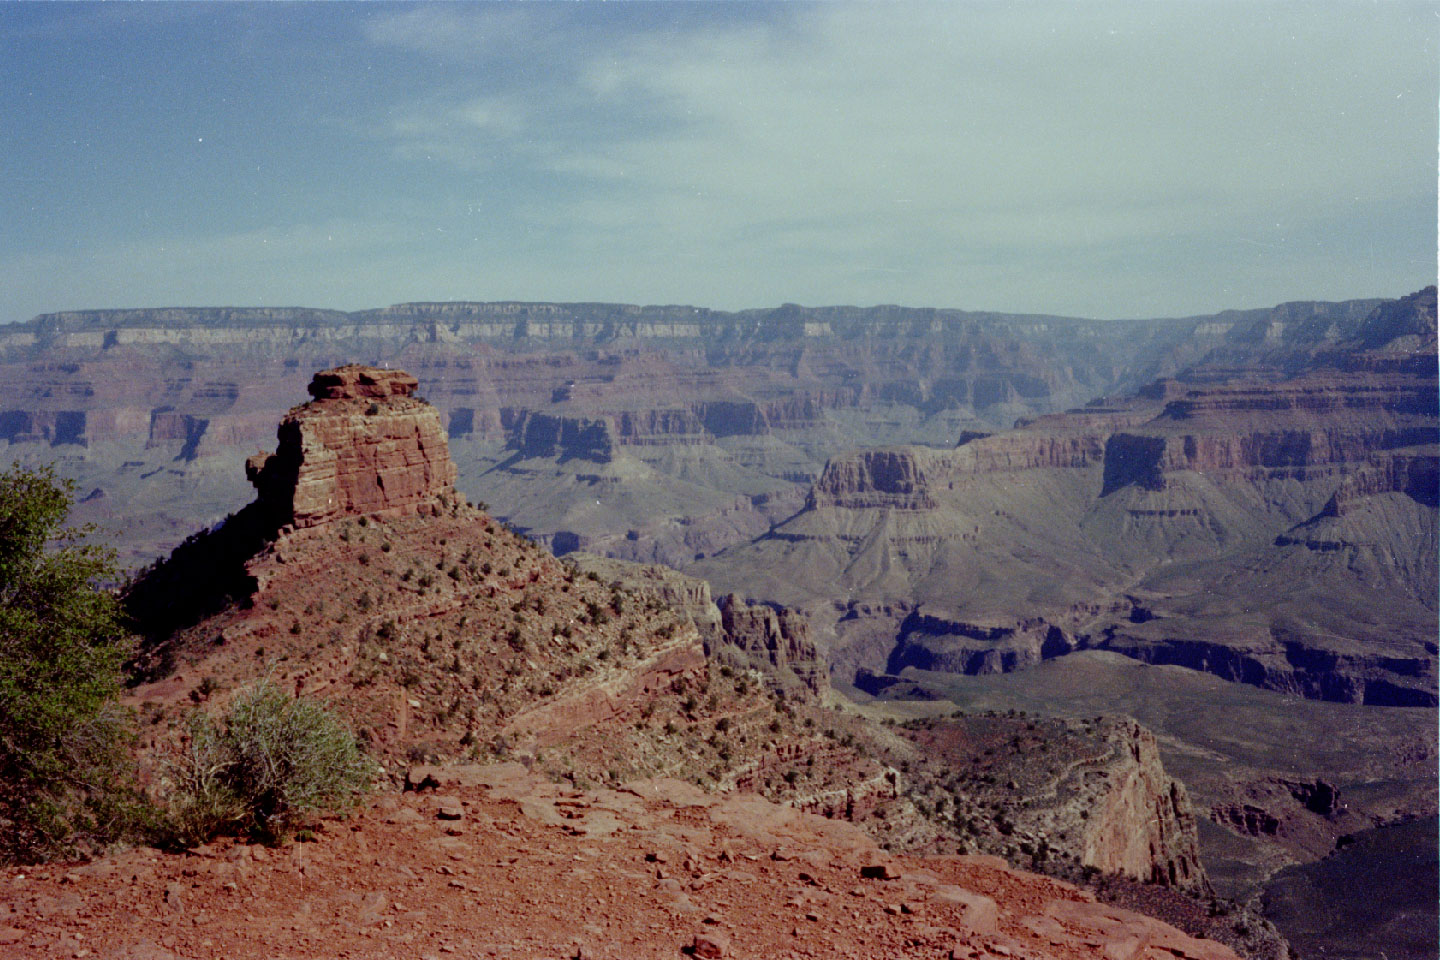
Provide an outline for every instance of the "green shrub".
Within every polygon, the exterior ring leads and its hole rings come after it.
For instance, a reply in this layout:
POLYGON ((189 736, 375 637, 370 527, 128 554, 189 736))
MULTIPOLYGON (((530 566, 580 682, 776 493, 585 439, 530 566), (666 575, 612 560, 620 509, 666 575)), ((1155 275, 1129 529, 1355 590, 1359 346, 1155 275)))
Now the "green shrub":
POLYGON ((183 844, 199 843, 226 832, 239 832, 265 839, 283 838, 317 813, 347 809, 368 789, 372 767, 352 734, 322 704, 289 696, 267 680, 243 692, 219 721, 203 713, 191 720, 188 744, 169 769, 175 786, 169 803, 176 837, 183 844))
POLYGON ((56 477, 52 466, 32 470, 14 466, 0 472, 0 860, 37 860, 83 852, 116 838, 132 825, 139 809, 127 747, 131 735, 130 717, 117 706, 123 664, 130 648, 115 596, 96 586, 117 579, 112 552, 84 541, 90 527, 63 528, 73 501, 73 483, 56 477))

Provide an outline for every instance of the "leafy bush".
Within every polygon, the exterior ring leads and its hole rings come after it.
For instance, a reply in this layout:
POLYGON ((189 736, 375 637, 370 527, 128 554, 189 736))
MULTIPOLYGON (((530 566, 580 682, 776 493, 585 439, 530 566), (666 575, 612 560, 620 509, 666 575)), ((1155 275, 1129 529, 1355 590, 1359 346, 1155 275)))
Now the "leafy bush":
POLYGON ((57 478, 51 466, 29 469, 14 465, 0 473, 0 860, 35 860, 76 853, 118 837, 140 812, 129 759, 130 719, 117 705, 123 665, 130 646, 116 598, 98 585, 117 580, 112 551, 85 542, 90 527, 63 528, 73 502, 73 482, 57 478))
POLYGON ((315 814, 350 807, 369 787, 371 767, 353 735, 322 704, 289 696, 267 680, 242 693, 220 721, 202 713, 191 721, 189 743, 169 770, 176 785, 169 804, 178 841, 187 844, 199 843, 225 832, 239 832, 266 839, 282 838, 315 814))

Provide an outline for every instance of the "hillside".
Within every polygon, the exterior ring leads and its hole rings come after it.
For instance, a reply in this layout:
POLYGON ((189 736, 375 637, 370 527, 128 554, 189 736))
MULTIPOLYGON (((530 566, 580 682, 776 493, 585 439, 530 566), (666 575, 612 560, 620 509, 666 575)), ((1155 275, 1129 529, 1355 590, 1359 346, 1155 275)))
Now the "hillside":
MULTIPOLYGON (((916 751, 876 724, 824 705, 832 695, 804 621, 786 611, 709 598, 708 587, 670 572, 596 560, 588 572, 558 560, 459 498, 435 411, 413 398, 414 379, 394 371, 348 367, 316 375, 310 404, 292 410, 281 423, 277 453, 253 457, 248 471, 261 496, 224 524, 197 535, 130 587, 126 605, 148 631, 131 697, 144 722, 143 750, 158 762, 183 733, 186 714, 223 705, 232 692, 261 675, 300 695, 320 697, 346 715, 393 781, 418 789, 453 776, 454 763, 510 761, 537 779, 582 791, 620 788, 638 778, 673 777, 724 793, 763 796, 861 828, 895 851, 938 852, 964 828, 964 846, 1046 866, 1031 844, 1049 829, 1056 867, 1078 878, 1111 873, 1205 894, 1192 818, 1156 755, 1129 748, 1147 736, 1134 725, 1075 732, 1075 747, 1098 777, 1129 786, 1072 791, 1039 803, 1045 772, 1023 790, 988 797, 975 785, 961 805, 973 813, 961 823, 924 803, 908 770, 916 751), (1155 823, 1169 839, 1159 848, 1143 839, 1155 823), (1082 826, 1080 808, 1092 808, 1094 821, 1082 826), (1008 825, 1002 810, 1013 810, 1020 829, 1008 825)), ((1179 919, 1221 935, 1234 932, 1204 920, 1203 898, 1179 919)), ((1022 753, 996 729, 997 761, 1019 764, 1022 753)), ((986 730, 1003 721, 973 720, 986 730)))
POLYGON ((222 842, 179 857, 141 849, 81 866, 0 871, 6 902, 0 921, 0 945, 9 957, 93 956, 118 960, 197 958, 472 956, 527 958, 824 957, 1078 960, 1124 956, 1147 960, 1234 960, 1231 950, 1126 910, 1105 906, 1065 883, 1010 869, 989 857, 913 857, 885 854, 855 828, 744 796, 716 797, 674 780, 642 780, 615 790, 559 787, 513 763, 462 772, 439 793, 388 795, 347 824, 327 821, 311 841, 276 850, 222 842))

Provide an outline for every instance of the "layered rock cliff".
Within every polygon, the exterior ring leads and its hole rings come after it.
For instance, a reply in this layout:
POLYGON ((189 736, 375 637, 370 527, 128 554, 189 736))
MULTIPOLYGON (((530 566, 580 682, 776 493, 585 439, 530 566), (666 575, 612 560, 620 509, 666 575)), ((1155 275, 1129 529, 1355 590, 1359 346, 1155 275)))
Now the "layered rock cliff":
POLYGON ((740 525, 715 524, 693 544, 672 535, 676 523, 714 514, 716 504, 744 496, 801 501, 829 456, 847 448, 902 443, 949 445, 963 432, 987 433, 1171 373, 1224 347, 1243 359, 1264 345, 1310 350, 1357 334, 1373 300, 1340 304, 1299 304, 1199 318, 1097 324, 1080 319, 910 308, 783 308, 726 313, 698 308, 599 304, 421 303, 353 313, 295 308, 187 308, 71 312, 13 325, 0 340, 0 432, 11 457, 63 457, 81 486, 106 492, 105 505, 85 505, 80 518, 105 523, 128 517, 119 545, 123 560, 140 564, 175 546, 185 530, 215 522, 238 497, 236 464, 264 443, 286 408, 304 395, 309 371, 345 359, 407 367, 437 409, 471 496, 508 504, 508 519, 541 539, 680 564, 734 545, 784 517, 756 509, 740 525), (649 502, 677 504, 653 524, 638 524, 622 504, 603 498, 585 517, 564 516, 587 481, 566 482, 568 464, 617 463, 649 502), (1257 340, 1246 331, 1253 327, 1275 332, 1257 340), (543 490, 533 482, 538 471, 552 481, 543 490))
POLYGON ((1252 365, 1235 380, 1212 365, 1122 398, 1106 398, 1071 412, 1034 418, 1008 432, 967 435, 952 449, 909 447, 862 450, 830 458, 801 512, 753 542, 687 569, 716 583, 784 604, 822 610, 839 594, 848 603, 816 628, 858 652, 839 651, 831 660, 894 675, 907 667, 974 674, 1019 669, 1081 649, 1103 648, 1307 697, 1389 705, 1435 705, 1436 444, 1440 434, 1436 372, 1408 365, 1435 299, 1432 289, 1371 318, 1362 337, 1322 337, 1308 348, 1313 365, 1293 375, 1252 365), (879 645, 854 609, 901 610, 882 619, 895 643, 879 645))
POLYGON ((315 400, 288 413, 278 426, 279 451, 253 456, 246 462, 246 475, 259 491, 259 503, 285 524, 303 527, 350 515, 400 516, 409 513, 429 514, 438 510, 443 499, 454 496, 455 473, 436 409, 412 397, 418 382, 409 374, 356 365, 319 372, 308 388, 315 400))

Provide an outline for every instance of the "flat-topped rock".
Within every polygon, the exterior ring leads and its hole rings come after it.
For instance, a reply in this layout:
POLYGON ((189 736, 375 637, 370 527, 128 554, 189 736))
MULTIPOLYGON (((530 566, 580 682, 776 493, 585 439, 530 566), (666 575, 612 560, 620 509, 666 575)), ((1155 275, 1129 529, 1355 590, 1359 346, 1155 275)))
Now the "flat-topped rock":
POLYGON ((278 522, 302 528, 342 517, 376 514, 432 513, 442 498, 453 497, 456 472, 437 410, 412 395, 418 380, 405 372, 350 364, 317 373, 308 388, 315 400, 289 411, 278 427, 279 448, 275 454, 260 454, 247 459, 247 475, 278 522))
POLYGON ((352 364, 317 372, 308 387, 309 394, 318 400, 335 399, 374 399, 392 397, 408 397, 413 395, 418 386, 418 379, 404 371, 383 369, 365 365, 352 364))

